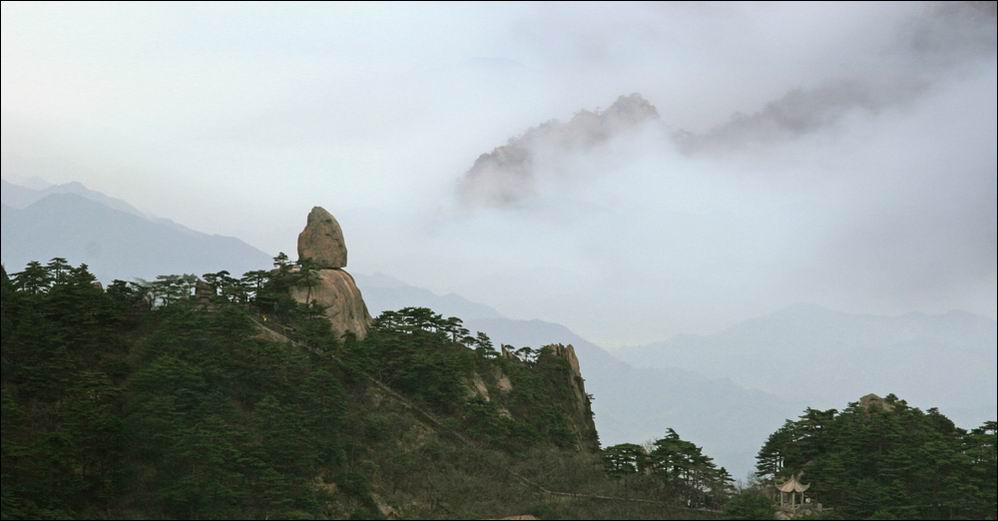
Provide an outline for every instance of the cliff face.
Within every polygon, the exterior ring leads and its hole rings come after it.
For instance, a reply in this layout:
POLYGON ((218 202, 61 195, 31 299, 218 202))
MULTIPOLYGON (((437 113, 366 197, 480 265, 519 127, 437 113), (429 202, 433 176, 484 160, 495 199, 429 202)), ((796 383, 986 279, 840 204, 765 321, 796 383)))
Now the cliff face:
POLYGON ((362 339, 366 336, 371 322, 371 318, 360 291, 351 275, 343 269, 347 263, 347 250, 340 225, 330 213, 321 207, 314 207, 309 214, 306 226, 298 238, 298 252, 300 260, 308 260, 316 273, 315 280, 292 288, 290 294, 293 299, 302 303, 316 302, 323 307, 332 329, 340 335, 351 333, 362 339))
POLYGON ((574 348, 570 345, 553 344, 542 347, 531 356, 515 352, 507 346, 501 348, 502 368, 493 374, 476 374, 468 384, 470 392, 489 401, 495 401, 504 415, 513 419, 547 415, 564 419, 564 435, 570 437, 562 445, 583 452, 597 452, 600 444, 594 421, 590 398, 585 389, 585 383, 574 348))
POLYGON ((579 449, 594 451, 599 450, 599 440, 594 421, 593 413, 589 396, 586 392, 578 358, 572 345, 564 346, 558 344, 550 346, 554 355, 564 360, 569 369, 567 386, 573 402, 571 411, 579 449))

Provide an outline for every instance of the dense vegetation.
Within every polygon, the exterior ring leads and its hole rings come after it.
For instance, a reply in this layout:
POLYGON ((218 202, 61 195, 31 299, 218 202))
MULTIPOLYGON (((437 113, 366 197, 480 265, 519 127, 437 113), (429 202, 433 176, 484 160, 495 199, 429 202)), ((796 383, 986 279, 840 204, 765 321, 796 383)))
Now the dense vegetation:
POLYGON ((757 474, 763 483, 781 482, 789 476, 803 473, 802 481, 811 485, 808 495, 831 510, 825 516, 846 519, 882 518, 915 519, 996 518, 998 482, 996 424, 992 421, 968 432, 958 428, 936 409, 922 411, 891 394, 884 399, 871 395, 841 411, 808 409, 798 420, 788 422, 770 436, 757 457, 757 474))
POLYGON ((497 350, 486 334, 471 334, 456 317, 445 318, 425 308, 408 308, 379 315, 365 339, 333 334, 319 307, 288 299, 288 288, 315 283, 314 268, 279 255, 274 270, 251 272, 237 279, 226 272, 160 277, 149 283, 114 282, 103 288, 84 266, 74 267, 58 257, 45 265, 33 263, 11 277, 2 271, 2 518, 104 518, 137 517, 212 518, 479 517, 530 513, 542 517, 609 517, 654 518, 712 516, 721 508, 729 518, 768 518, 774 514, 771 485, 796 474, 812 485, 807 495, 827 508, 821 516, 841 518, 996 518, 996 423, 962 431, 936 410, 922 411, 893 396, 856 402, 843 411, 810 409, 772 434, 758 455, 758 485, 736 495, 730 475, 698 447, 671 430, 647 445, 625 444, 599 449, 588 396, 572 392, 583 385, 554 347, 497 350), (569 501, 552 499, 541 487, 581 495, 569 501), (652 500, 637 502, 599 499, 595 496, 652 500))
POLYGON ((682 439, 674 430, 668 428, 666 436, 651 443, 649 448, 634 444, 622 444, 608 447, 602 451, 606 469, 611 475, 628 478, 632 481, 641 480, 650 481, 657 494, 680 498, 689 506, 712 508, 721 508, 734 491, 734 480, 724 467, 717 467, 711 458, 702 452, 701 448, 690 442, 682 439))
POLYGON ((377 317, 366 339, 335 336, 318 307, 298 304, 287 297, 290 286, 314 284, 314 272, 307 263, 292 264, 280 254, 272 271, 251 272, 237 279, 226 272, 160 277, 149 283, 114 282, 103 288, 84 266, 72 267, 63 259, 31 264, 10 278, 2 272, 2 518, 111 518, 134 517, 206 518, 487 517, 530 513, 543 517, 669 518, 709 515, 680 508, 719 505, 731 488, 728 476, 696 448, 669 431, 632 470, 623 467, 618 446, 600 455, 588 400, 569 391, 577 378, 551 347, 518 350, 514 356, 502 356, 484 334, 470 335, 457 318, 445 318, 426 309, 409 308, 377 317), (557 501, 517 476, 583 497, 557 501), (601 501, 584 495, 640 497, 655 502, 601 501), (371 375, 392 391, 372 385, 371 375))

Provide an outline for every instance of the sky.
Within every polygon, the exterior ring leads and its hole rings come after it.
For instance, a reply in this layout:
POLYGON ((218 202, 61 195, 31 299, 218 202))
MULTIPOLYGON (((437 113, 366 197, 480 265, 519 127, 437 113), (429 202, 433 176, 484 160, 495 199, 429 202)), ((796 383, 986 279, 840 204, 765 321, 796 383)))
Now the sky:
POLYGON ((418 286, 490 304, 512 318, 554 320, 607 347, 658 341, 676 334, 706 334, 801 301, 859 313, 943 312, 955 309, 996 316, 996 120, 996 33, 994 4, 849 3, 491 4, 321 4, 284 2, 245 4, 2 4, 2 168, 4 179, 42 178, 53 183, 74 181, 200 231, 237 236, 267 252, 292 252, 309 208, 319 204, 335 214, 345 231, 352 272, 384 272, 418 286), (566 121, 582 109, 597 111, 636 91, 655 106, 661 120, 591 150, 542 150, 534 196, 514 208, 468 208, 457 201, 456 184, 479 156, 551 118, 566 121))

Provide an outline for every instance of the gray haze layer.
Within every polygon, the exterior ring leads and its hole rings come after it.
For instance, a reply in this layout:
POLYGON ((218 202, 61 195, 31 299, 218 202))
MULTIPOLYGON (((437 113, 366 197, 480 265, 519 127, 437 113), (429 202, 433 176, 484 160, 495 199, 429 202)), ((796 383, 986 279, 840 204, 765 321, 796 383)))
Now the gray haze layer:
POLYGON ((803 301, 861 313, 945 312, 957 308, 996 317, 996 68, 994 4, 877 3, 859 4, 426 5, 199 4, 180 9, 163 4, 77 5, 2 4, 2 170, 5 180, 41 178, 57 184, 74 181, 195 229, 243 238, 265 252, 293 251, 302 209, 322 205, 332 211, 351 237, 351 265, 361 272, 387 272, 440 293, 454 292, 493 306, 506 317, 559 322, 605 346, 655 342, 679 333, 712 333, 745 319, 803 301), (479 157, 549 120, 570 121, 579 110, 601 113, 622 95, 637 93, 656 107, 657 119, 587 147, 536 145, 530 196, 513 206, 460 204, 459 181, 479 157))

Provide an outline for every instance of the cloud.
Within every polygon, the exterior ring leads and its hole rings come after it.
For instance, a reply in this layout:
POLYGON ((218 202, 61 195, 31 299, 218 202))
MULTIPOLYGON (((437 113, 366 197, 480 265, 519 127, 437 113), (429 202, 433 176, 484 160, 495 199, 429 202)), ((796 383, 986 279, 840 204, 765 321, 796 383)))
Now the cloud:
POLYGON ((620 97, 604 111, 580 110, 567 122, 552 120, 530 129, 489 153, 480 155, 458 184, 458 193, 462 203, 469 205, 481 204, 502 206, 518 204, 532 194, 538 173, 557 176, 568 182, 573 177, 563 160, 572 156, 585 155, 605 145, 612 140, 631 135, 647 123, 660 121, 655 106, 636 93, 620 97))
POLYGON ((626 125, 602 132, 620 99, 605 111, 582 110, 566 122, 552 121, 526 131, 477 159, 457 187, 458 210, 436 230, 456 242, 458 236, 488 237, 491 244, 470 257, 469 264, 507 267, 464 282, 488 295, 535 295, 529 303, 500 302, 500 307, 570 323, 606 343, 669 333, 680 323, 686 330, 711 330, 722 316, 730 320, 794 301, 817 302, 837 308, 879 313, 962 308, 994 316, 996 230, 994 125, 995 27, 993 8, 939 5, 900 16, 896 24, 880 28, 892 35, 871 51, 879 57, 879 67, 863 67, 807 87, 796 87, 759 109, 699 133, 673 130, 650 102, 636 94, 628 99, 645 108, 626 125), (530 258, 521 264, 509 252, 530 258), (644 333, 657 320, 657 333, 644 333))
POLYGON ((870 113, 909 105, 951 77, 972 74, 974 69, 994 59, 996 42, 995 3, 983 2, 962 3, 928 4, 921 10, 912 13, 897 26, 881 28, 894 35, 893 39, 874 51, 882 56, 873 67, 863 67, 860 71, 845 72, 843 78, 830 80, 812 87, 792 89, 780 98, 766 103, 762 109, 749 114, 737 113, 728 121, 703 133, 680 131, 674 136, 687 153, 727 153, 783 141, 835 126, 842 118, 855 111, 870 113))
POLYGON ((705 332, 801 300, 857 311, 936 311, 956 307, 995 315, 995 4, 852 3, 686 4, 520 4, 368 8, 345 4, 258 4, 222 8, 206 4, 184 11, 152 3, 119 9, 3 3, 3 175, 41 176, 54 183, 76 181, 196 229, 238 236, 268 251, 292 251, 305 211, 318 203, 334 212, 346 231, 354 271, 390 273, 411 283, 488 302, 510 317, 553 319, 608 345, 652 341, 677 332, 705 332), (603 132, 614 99, 639 91, 659 115, 623 131, 603 132), (469 172, 486 184, 459 181, 469 172))

